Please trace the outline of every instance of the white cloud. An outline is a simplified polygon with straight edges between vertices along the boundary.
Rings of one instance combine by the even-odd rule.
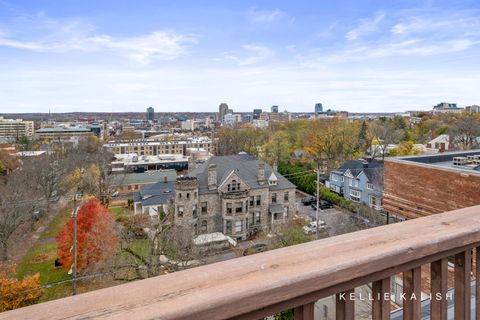
[[[372,33],[376,31],[377,31],[378,26],[383,19],[384,19],[386,15],[384,12],[380,12],[376,14],[376,16],[372,19],[361,19],[359,24],[358,25],[358,26],[346,33],[345,38],[350,41],[356,40],[364,36]]]
[[[356,65],[356,67],[331,67],[320,71],[315,68],[282,67],[208,68],[160,68],[118,70],[110,68],[81,68],[43,67],[39,69],[19,69],[12,66],[0,74],[0,96],[5,97],[0,103],[0,112],[46,112],[90,111],[118,112],[123,111],[144,111],[145,107],[152,105],[158,112],[215,111],[219,103],[224,100],[236,111],[250,111],[255,107],[266,108],[277,103],[283,111],[311,111],[315,102],[323,102],[326,106],[336,109],[346,109],[353,112],[378,111],[390,112],[421,108],[426,109],[444,99],[457,102],[461,105],[480,102],[480,92],[471,89],[471,84],[480,82],[478,69],[460,73],[453,72],[440,65],[437,70],[407,70],[394,66],[387,68]]]
[[[249,13],[249,16],[252,22],[259,23],[270,23],[280,19],[287,16],[285,13],[279,9],[269,10],[263,11],[259,11],[255,9],[251,9]]]
[[[50,19],[41,14],[31,18],[21,18],[21,22],[27,19],[31,23],[35,23],[33,29],[26,29],[4,30],[0,33],[0,46],[39,52],[68,52],[73,51],[96,52],[106,52],[126,57],[140,63],[147,64],[154,60],[173,60],[186,53],[189,44],[198,42],[193,36],[178,34],[172,31],[155,31],[149,34],[132,37],[113,37],[108,35],[95,33],[94,28],[90,25],[77,20],[67,21],[58,21]],[[37,35],[32,38],[31,34]]]
[[[243,51],[238,53],[230,52],[225,53],[225,57],[236,62],[241,66],[245,66],[252,65],[264,60],[269,57],[273,55],[273,51],[268,48],[264,46],[252,44],[246,44],[241,47]]]

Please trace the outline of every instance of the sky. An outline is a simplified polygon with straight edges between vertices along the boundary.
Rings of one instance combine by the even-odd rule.
[[[383,1],[335,0],[189,1],[57,0],[0,0],[0,113],[97,111],[102,112],[143,112],[150,105],[158,112],[214,112],[223,101],[235,111],[246,112],[258,108],[268,110],[273,104],[291,112],[313,111],[315,103],[321,102],[325,108],[355,112],[395,112],[430,109],[439,102],[454,102],[460,106],[480,104],[480,1],[423,1],[419,0]]]

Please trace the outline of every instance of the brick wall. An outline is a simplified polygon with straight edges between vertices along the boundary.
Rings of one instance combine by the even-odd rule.
[[[427,166],[414,163],[390,161],[386,160],[384,166],[384,198],[383,202],[385,211],[395,215],[404,217],[409,219],[461,208],[480,204],[480,174],[470,174],[463,172],[439,168],[434,168]]]

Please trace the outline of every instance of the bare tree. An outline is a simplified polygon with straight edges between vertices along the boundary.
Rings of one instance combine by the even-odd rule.
[[[121,243],[121,251],[128,254],[131,259],[130,265],[135,269],[139,278],[158,276],[163,271],[172,272],[192,266],[192,262],[202,263],[199,252],[195,247],[192,240],[192,230],[178,227],[172,225],[171,220],[172,212],[162,213],[155,217],[151,217],[141,214],[128,217],[123,223],[120,231]],[[138,247],[138,239],[142,239],[147,245],[140,249]],[[139,270],[144,270],[143,274]]]
[[[478,147],[478,143],[477,139],[480,135],[480,121],[472,116],[465,116],[460,119],[452,124],[450,131],[453,137],[454,143],[456,143],[460,149],[466,149],[466,150]]]
[[[34,215],[34,211],[41,206],[40,194],[36,188],[31,186],[31,178],[22,171],[18,170],[9,176],[0,180],[0,260],[5,262],[8,258],[9,250],[9,244],[19,227],[35,219]]]
[[[403,130],[399,129],[395,129],[393,123],[389,122],[380,123],[376,122],[378,123],[373,124],[370,131],[369,138],[370,142],[375,140],[375,143],[372,143],[371,148],[370,155],[372,159],[380,157],[383,161],[387,153],[387,149],[390,144],[398,144],[403,134]]]

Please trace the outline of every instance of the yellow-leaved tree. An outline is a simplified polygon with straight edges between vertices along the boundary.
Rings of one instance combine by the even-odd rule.
[[[38,273],[32,276],[27,276],[20,280],[16,279],[16,271],[15,266],[8,264],[2,264],[0,267],[0,312],[18,308],[37,303],[43,292],[40,282],[40,274]]]

